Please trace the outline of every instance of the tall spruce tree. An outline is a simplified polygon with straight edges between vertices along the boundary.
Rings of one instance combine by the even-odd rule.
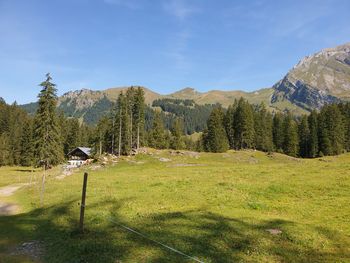
[[[204,144],[207,151],[214,152],[224,152],[228,150],[229,148],[229,144],[224,126],[224,113],[221,107],[216,107],[218,108],[214,108],[209,117],[207,124],[207,132],[204,139],[205,140]]]
[[[183,120],[177,117],[173,124],[171,131],[172,136],[171,137],[170,148],[177,150],[186,148],[185,147],[185,144],[183,138],[183,131],[184,129],[183,124]]]
[[[151,132],[150,130],[148,142],[149,146],[154,147],[152,148],[162,149],[166,148],[168,144],[167,137],[162,119],[160,114],[157,110],[154,114],[153,122]]]
[[[79,133],[80,127],[79,120],[75,118],[70,118],[72,119],[68,119],[65,123],[66,125],[65,129],[66,131],[66,135],[64,143],[64,153],[67,154],[72,150],[77,147],[82,145],[79,145]]]
[[[272,117],[270,113],[268,113],[266,107],[264,103],[261,103],[257,108],[255,114],[254,124],[255,130],[255,143],[256,149],[267,152],[269,152],[273,150],[272,129]]]
[[[127,89],[126,94],[126,104],[128,116],[129,123],[128,128],[129,126],[129,145],[130,149],[133,149],[137,145],[133,143],[136,141],[136,128],[135,130],[136,125],[134,125],[135,119],[135,95],[136,91],[132,85],[131,87]]]
[[[311,144],[310,141],[311,136],[310,135],[310,131],[309,127],[308,118],[305,114],[301,118],[298,129],[299,139],[299,155],[302,157],[310,157],[311,153],[310,148]]]
[[[131,135],[130,126],[130,115],[128,101],[126,96],[121,92],[118,97],[117,104],[116,125],[118,137],[117,143],[118,149],[118,155],[126,155],[130,154],[131,149],[130,140]]]
[[[319,154],[319,144],[318,125],[318,115],[316,111],[312,111],[308,117],[308,123],[310,135],[309,140],[309,157],[314,158],[318,156]]]
[[[39,97],[38,106],[34,119],[34,156],[37,164],[41,163],[46,168],[52,165],[56,165],[63,161],[64,157],[63,152],[63,145],[56,113],[57,98],[55,84],[52,83],[49,72],[46,76],[46,80],[40,84],[42,88],[38,96]]]
[[[235,134],[234,119],[235,113],[237,106],[238,103],[236,99],[233,105],[229,105],[229,106],[224,116],[224,124],[230,148],[233,149],[235,145],[234,146],[235,138]]]
[[[337,105],[333,104],[334,105],[327,105],[322,108],[319,115],[319,144],[320,152],[325,155],[334,155],[342,153],[344,149],[345,139],[345,135],[344,120],[340,110]]]
[[[284,135],[283,122],[283,116],[282,114],[278,112],[277,114],[276,112],[273,118],[273,140],[275,151],[279,152],[283,152]]]
[[[346,151],[350,151],[350,104],[348,101],[347,103],[343,103],[339,104],[339,107],[342,113],[344,119],[345,135],[345,147]]]
[[[134,104],[134,117],[135,123],[136,129],[135,127],[136,133],[136,148],[139,149],[142,145],[144,142],[145,119],[145,103],[144,92],[142,88],[138,87],[135,93]]]
[[[24,127],[21,140],[21,147],[20,160],[20,164],[23,166],[33,166],[34,164],[33,159],[34,161],[34,155],[33,134],[33,126],[32,122],[29,118],[24,124]]]
[[[233,123],[234,121],[234,134],[235,148],[238,149],[254,148],[255,146],[254,141],[255,137],[254,124],[254,116],[252,106],[244,99],[240,97],[235,113]]]
[[[298,156],[299,149],[298,140],[298,131],[296,122],[293,119],[292,115],[289,113],[284,117],[283,126],[284,140],[283,145],[283,149],[284,153],[291,156],[296,157]]]

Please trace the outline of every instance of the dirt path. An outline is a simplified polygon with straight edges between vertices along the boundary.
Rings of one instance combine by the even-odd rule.
[[[0,202],[0,216],[13,215],[17,213],[19,209],[19,206],[15,204],[10,203]]]
[[[28,183],[23,183],[21,184],[16,184],[10,185],[0,188],[0,196],[7,197],[12,195],[18,190],[24,186],[28,185]]]
[[[29,184],[26,183],[22,183],[24,184],[18,184],[10,185],[0,188],[0,216],[12,215],[16,214],[19,210],[19,206],[17,204],[1,201],[1,197],[8,197],[14,194],[16,191],[25,186]]]

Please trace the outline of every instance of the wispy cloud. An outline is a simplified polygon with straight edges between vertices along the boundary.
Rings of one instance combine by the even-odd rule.
[[[292,35],[297,38],[309,37],[308,35],[313,29],[313,24],[319,20],[326,17],[332,10],[332,2],[328,1],[322,1],[310,0],[303,3],[293,4],[289,3],[283,5],[268,1],[254,1],[235,6],[231,8],[224,10],[222,18],[226,24],[231,27],[235,27],[260,30],[266,32],[275,37],[282,37]]]
[[[196,13],[200,11],[199,10],[198,8],[189,4],[188,1],[184,0],[170,0],[168,1],[164,1],[163,5],[163,9],[169,14],[173,16],[180,21],[185,21],[187,18]]]
[[[165,52],[165,55],[171,58],[176,68],[180,70],[187,71],[188,71],[191,66],[191,64],[186,54],[188,47],[188,43],[192,37],[190,32],[188,30],[184,30],[174,35],[173,39],[171,41],[171,46],[169,49],[169,51]]]

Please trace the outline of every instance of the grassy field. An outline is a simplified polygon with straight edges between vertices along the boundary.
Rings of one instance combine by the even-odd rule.
[[[45,245],[44,262],[190,262],[192,261],[122,228],[120,224],[130,227],[153,239],[175,248],[204,262],[350,262],[350,154],[311,160],[301,160],[278,154],[269,156],[263,153],[251,151],[231,152],[220,154],[203,153],[197,154],[186,153],[182,155],[172,154],[167,151],[155,151],[151,154],[146,154],[123,160],[117,164],[93,171],[88,169],[89,175],[86,212],[86,231],[84,235],[77,233],[83,169],[71,176],[58,181],[52,176],[47,180],[44,205],[40,206],[38,185],[27,186],[5,200],[18,203],[22,209],[20,214],[0,218],[0,257],[5,262],[31,262],[29,257],[18,257],[9,255],[16,245],[31,240],[41,240]],[[20,168],[0,168],[0,183],[9,182],[8,173],[12,174],[15,184],[19,174],[28,174]],[[270,234],[271,229],[282,233]]]

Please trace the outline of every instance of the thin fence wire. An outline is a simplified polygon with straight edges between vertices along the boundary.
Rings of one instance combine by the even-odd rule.
[[[150,238],[147,236],[135,230],[116,221],[112,218],[109,218],[109,221],[126,230],[142,237],[165,248],[169,250],[185,257],[192,260],[200,263],[204,263],[204,261],[202,261],[196,258],[186,254],[174,248],[160,242]]]

